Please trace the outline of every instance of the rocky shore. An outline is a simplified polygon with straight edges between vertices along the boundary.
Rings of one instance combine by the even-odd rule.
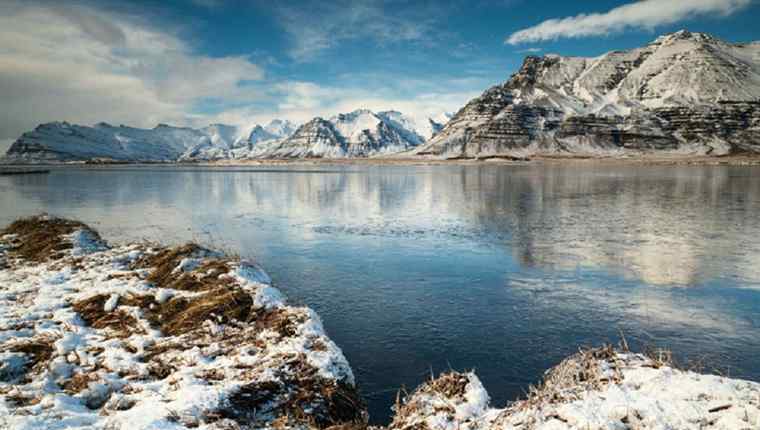
[[[309,308],[289,305],[258,265],[191,244],[172,248],[146,243],[110,246],[92,229],[76,221],[41,216],[18,220],[0,232],[0,428],[17,429],[366,429],[368,420],[365,404],[345,356],[326,334],[317,315]],[[488,394],[474,373],[449,372],[427,382],[411,393],[400,393],[389,429],[419,430],[428,429],[760,429],[760,384],[677,369],[665,355],[644,355],[610,347],[580,351],[547,372],[543,381],[523,398],[502,408],[491,407]]]

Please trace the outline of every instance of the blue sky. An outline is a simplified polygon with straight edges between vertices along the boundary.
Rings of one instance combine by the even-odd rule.
[[[392,109],[422,117],[455,110],[488,87],[506,80],[520,65],[525,55],[551,54],[595,56],[611,50],[641,46],[662,33],[682,29],[707,32],[733,42],[760,40],[760,3],[752,0],[538,1],[519,0],[421,1],[277,1],[231,0],[56,1],[4,0],[0,5],[0,95],[4,101],[5,116],[0,118],[0,147],[39,123],[60,119],[89,125],[99,121],[148,127],[160,122],[196,126],[217,122],[245,125],[281,117],[303,122],[316,115],[326,116],[359,108]]]

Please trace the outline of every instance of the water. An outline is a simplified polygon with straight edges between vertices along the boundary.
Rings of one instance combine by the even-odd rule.
[[[321,316],[330,335],[344,350],[368,399],[373,422],[386,422],[398,387],[414,387],[435,371],[476,369],[497,406],[516,398],[548,368],[581,346],[618,341],[622,331],[633,348],[651,345],[672,348],[680,362],[696,361],[734,376],[760,381],[760,169],[748,167],[554,166],[361,166],[228,169],[143,167],[53,169],[52,174],[0,177],[0,223],[5,224],[20,216],[43,212],[80,219],[98,229],[111,242],[145,239],[176,243],[192,240],[259,260],[291,301],[311,305]]]

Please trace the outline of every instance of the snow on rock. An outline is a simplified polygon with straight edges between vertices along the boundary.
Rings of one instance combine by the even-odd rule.
[[[615,156],[656,154],[693,155],[723,155],[736,152],[760,152],[760,43],[730,44],[706,34],[680,31],[660,37],[644,47],[625,51],[614,51],[595,58],[564,57],[556,55],[526,57],[521,69],[505,83],[491,88],[462,108],[441,131],[414,151],[419,155],[448,158],[527,157],[537,155]]]
[[[441,124],[429,119],[419,120],[395,111],[373,112],[365,108],[348,113],[337,115],[328,119],[315,118],[297,129],[290,137],[272,144],[265,149],[255,154],[254,158],[343,158],[366,157],[398,153],[412,149],[420,145],[442,128]]]
[[[446,117],[416,119],[394,111],[374,113],[367,110],[358,110],[350,113],[337,115],[327,120],[317,118],[300,127],[290,121],[276,119],[263,126],[243,127],[215,124],[199,129],[174,127],[162,124],[152,129],[144,129],[100,123],[92,127],[56,122],[43,124],[19,137],[5,154],[5,161],[12,163],[35,163],[89,161],[100,162],[185,162],[263,158],[301,158],[308,157],[331,158],[360,157],[404,151],[418,146],[440,130]]]
[[[309,308],[289,306],[261,268],[191,245],[174,248],[146,248],[140,245],[86,247],[74,246],[80,235],[98,238],[97,234],[79,223],[47,217],[36,217],[14,223],[0,234],[0,257],[7,262],[0,277],[0,428],[27,429],[178,429],[187,428],[220,429],[261,428],[296,429],[324,428],[335,425],[366,422],[366,412],[355,385],[353,373],[339,348],[326,335],[318,316]],[[48,252],[45,247],[25,247],[26,242],[42,232],[59,233],[48,245],[60,251]]]
[[[161,124],[152,129],[144,129],[100,123],[92,127],[77,125],[66,122],[53,122],[39,125],[35,130],[25,133],[15,141],[5,156],[5,161],[15,163],[29,163],[91,161],[150,162],[202,161],[250,157],[258,151],[257,146],[288,137],[296,128],[290,121],[274,120],[266,126],[243,127],[215,124],[199,129],[172,126]]]

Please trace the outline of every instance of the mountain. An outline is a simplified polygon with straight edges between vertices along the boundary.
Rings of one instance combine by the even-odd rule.
[[[42,124],[32,131],[23,134],[9,149],[3,161],[13,163],[34,163],[102,160],[126,162],[184,162],[232,159],[279,158],[331,158],[364,157],[410,150],[418,146],[442,129],[443,125],[431,119],[418,120],[395,111],[373,112],[366,110],[357,110],[350,113],[337,115],[327,120],[316,118],[300,127],[289,121],[276,119],[265,125],[256,125],[249,129],[216,123],[200,129],[174,127],[162,124],[152,129],[144,129],[100,123],[92,127],[56,122]]]
[[[283,120],[275,119],[265,126],[256,125],[248,136],[248,152],[239,154],[235,158],[254,158],[267,151],[281,140],[290,136],[296,131],[297,127],[295,124],[287,120]]]
[[[261,146],[286,137],[296,129],[290,121],[274,120],[265,126],[256,126],[249,132],[240,127],[220,124],[215,124],[199,129],[175,127],[162,124],[152,129],[144,129],[100,123],[92,127],[71,124],[66,122],[55,122],[43,124],[31,131],[23,134],[8,150],[4,161],[21,163],[84,161],[97,159],[130,162],[163,162],[212,160],[249,157]]]
[[[424,143],[427,138],[434,134],[433,122],[422,123],[395,111],[373,112],[364,108],[350,113],[337,115],[327,120],[319,117],[315,118],[297,129],[291,136],[273,145],[267,150],[256,155],[259,158],[341,158],[364,157],[395,153],[412,149]]]
[[[730,44],[706,34],[680,31],[660,37],[644,47],[625,51],[614,51],[595,58],[565,57],[553,55],[527,57],[519,71],[503,84],[492,87],[458,111],[442,130],[426,143],[415,150],[415,154],[446,158],[524,157],[539,155],[582,156],[605,155],[623,156],[656,153],[718,155],[743,152],[760,152],[760,43]]]

